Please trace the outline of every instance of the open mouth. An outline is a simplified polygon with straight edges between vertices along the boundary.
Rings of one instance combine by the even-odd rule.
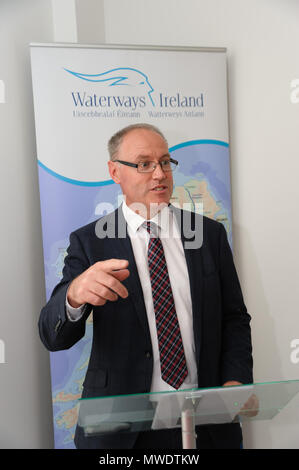
[[[158,186],[154,188],[151,190],[157,192],[162,192],[167,190],[167,186]]]

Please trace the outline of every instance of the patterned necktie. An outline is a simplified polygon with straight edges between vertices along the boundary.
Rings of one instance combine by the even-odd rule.
[[[173,296],[170,282],[163,248],[160,238],[153,236],[151,229],[151,223],[147,221],[146,227],[150,237],[148,248],[148,261],[152,290],[153,301],[155,314],[160,357],[161,371],[162,379],[173,387],[178,389],[184,381],[188,374],[186,362],[180,329],[175,308]]]

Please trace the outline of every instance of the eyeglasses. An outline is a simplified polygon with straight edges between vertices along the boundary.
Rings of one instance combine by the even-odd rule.
[[[168,172],[173,171],[175,170],[179,162],[175,160],[170,158],[163,160],[159,161],[161,162],[149,161],[142,161],[137,163],[133,163],[121,160],[114,160],[114,161],[131,167],[136,168],[139,173],[149,173],[154,171],[157,167],[159,165],[164,172]]]

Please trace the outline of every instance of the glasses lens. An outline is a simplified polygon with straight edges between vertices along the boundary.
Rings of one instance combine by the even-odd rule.
[[[153,161],[147,161],[143,162],[139,162],[138,165],[138,172],[142,173],[153,172],[156,168],[157,167],[157,163]],[[164,160],[160,162],[160,166],[164,172],[174,171],[176,168],[177,164],[169,160]]]
[[[176,168],[176,163],[169,160],[166,160],[161,162],[161,167],[163,170],[164,171],[174,171]]]
[[[156,165],[155,162],[151,161],[145,161],[143,162],[139,162],[138,165],[138,172],[144,173],[149,172],[155,171],[154,170]]]
[[[170,162],[169,167],[169,171],[175,171],[175,170],[177,167],[177,163],[173,162]]]

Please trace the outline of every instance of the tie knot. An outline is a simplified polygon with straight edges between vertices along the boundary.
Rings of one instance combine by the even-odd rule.
[[[150,235],[152,237],[158,237],[158,227],[156,223],[149,221],[145,221],[143,225],[144,227]]]

